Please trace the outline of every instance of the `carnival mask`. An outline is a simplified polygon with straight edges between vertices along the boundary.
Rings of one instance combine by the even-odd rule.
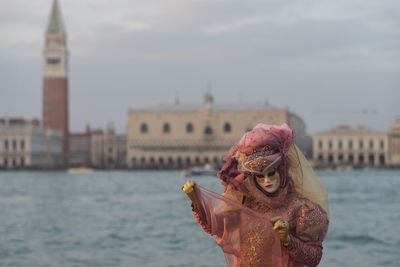
[[[262,189],[268,193],[273,193],[279,188],[280,184],[280,176],[278,171],[274,169],[269,171],[264,174],[255,174],[255,179],[257,183]]]

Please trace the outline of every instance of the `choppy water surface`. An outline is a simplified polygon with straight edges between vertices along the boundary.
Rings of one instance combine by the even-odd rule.
[[[178,172],[147,171],[143,172],[121,172],[112,171],[81,175],[74,175],[61,172],[0,172],[0,266],[225,266],[224,255],[211,237],[204,233],[194,220],[189,205],[189,201],[179,189],[185,181]],[[400,266],[400,171],[366,171],[336,172],[320,171],[318,173],[329,194],[331,217],[330,229],[324,244],[324,254],[320,266]],[[196,181],[203,186],[220,193],[222,191],[218,179],[211,177],[195,177]]]

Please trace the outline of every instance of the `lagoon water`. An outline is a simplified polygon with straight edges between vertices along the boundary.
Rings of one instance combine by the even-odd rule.
[[[223,254],[212,238],[203,232],[193,218],[189,201],[180,189],[185,181],[177,171],[101,171],[90,174],[70,174],[59,172],[19,171],[21,172],[0,172],[0,266],[199,266],[226,266]],[[384,170],[368,171],[317,171],[329,194],[331,221],[329,232],[324,242],[324,253],[320,266],[400,266],[400,171]],[[199,184],[221,194],[222,189],[216,177],[194,177]]]

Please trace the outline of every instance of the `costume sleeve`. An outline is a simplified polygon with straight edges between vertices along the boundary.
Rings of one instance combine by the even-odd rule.
[[[238,213],[234,211],[230,211],[224,212],[220,214],[215,214],[214,220],[213,224],[207,220],[207,216],[204,210],[201,205],[197,206],[192,205],[192,209],[195,219],[206,233],[220,237],[222,236],[225,230],[229,228],[233,228],[237,227],[237,219],[230,219],[237,217]],[[229,221],[229,225],[225,224]]]
[[[194,216],[194,217],[199,224],[206,233],[211,234],[211,226],[207,221],[205,213],[201,206],[194,206],[192,203],[192,209]]]
[[[317,266],[321,260],[322,254],[322,242],[328,230],[329,220],[325,211],[318,205],[308,200],[303,206],[299,208],[295,232],[290,235],[291,239],[291,243],[287,248],[289,254],[295,261],[308,266]]]
[[[209,210],[206,211],[201,201],[200,201],[199,205],[195,206],[192,205],[192,209],[195,218],[205,232],[220,237],[227,227],[232,228],[237,227],[238,220],[236,219],[239,214],[238,210],[224,204],[224,202],[220,202],[215,208],[212,212]],[[243,196],[236,190],[229,185],[227,189],[222,196],[240,204],[242,200]],[[226,225],[226,222],[229,222],[229,225]],[[212,208],[208,205],[208,209]],[[215,211],[218,210],[218,212]]]

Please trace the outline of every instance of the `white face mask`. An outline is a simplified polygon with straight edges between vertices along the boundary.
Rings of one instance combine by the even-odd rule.
[[[273,193],[279,188],[280,184],[280,176],[278,171],[276,170],[271,170],[264,174],[257,174],[255,175],[257,184],[265,191],[269,193]]]

